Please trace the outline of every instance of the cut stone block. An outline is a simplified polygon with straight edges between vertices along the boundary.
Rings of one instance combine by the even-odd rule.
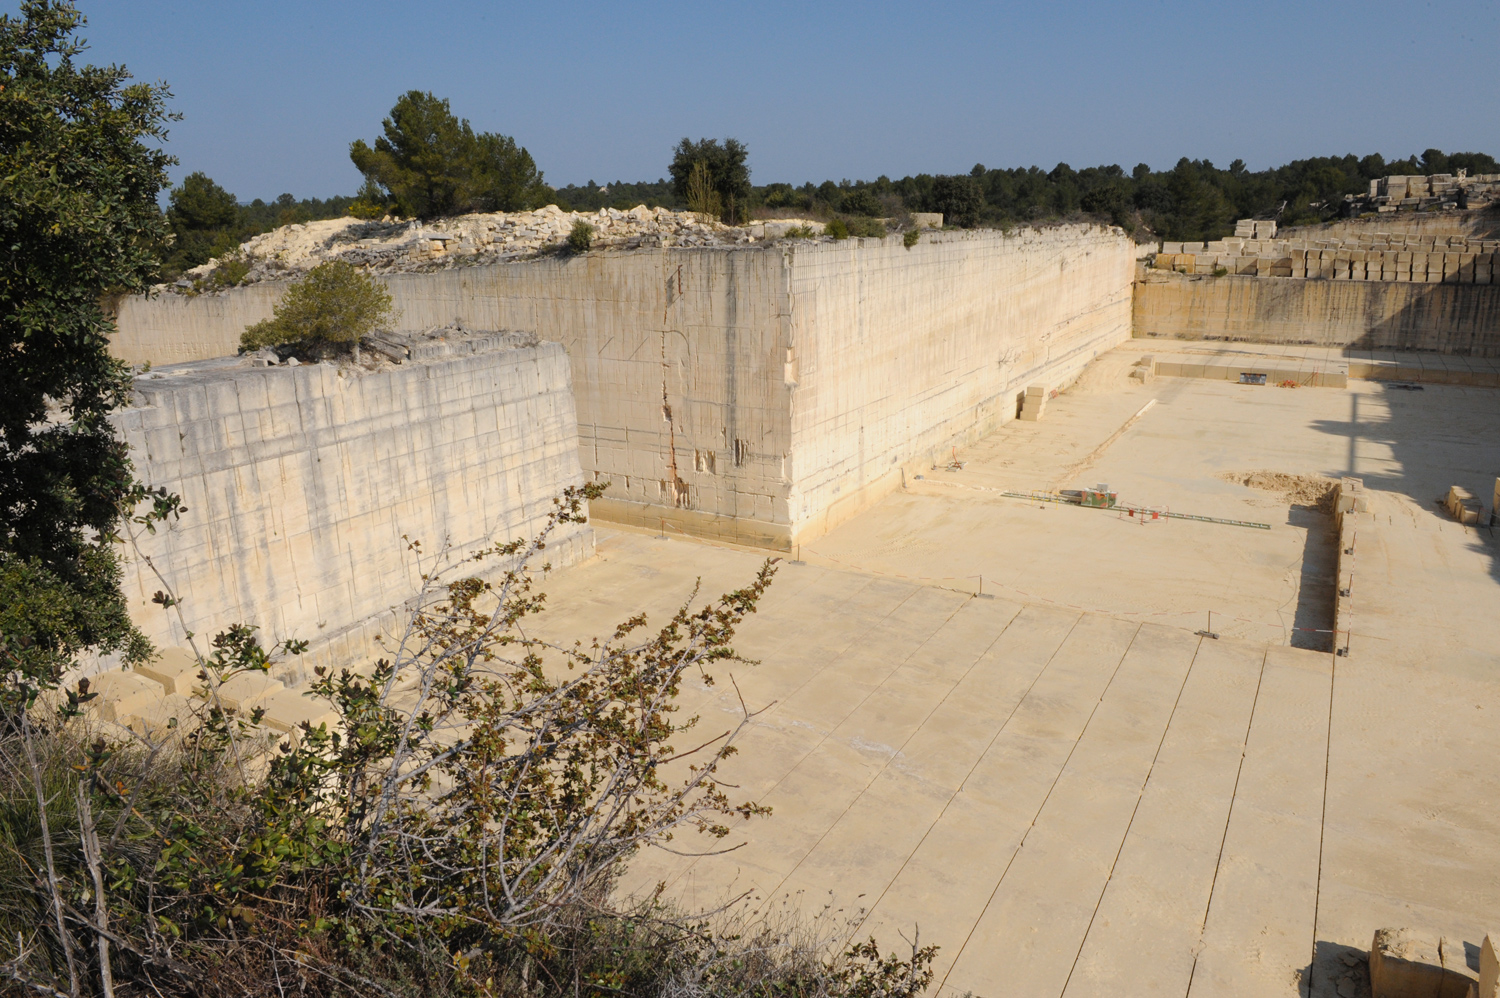
[[[135,673],[160,684],[166,692],[187,695],[201,682],[197,676],[200,666],[196,658],[189,649],[178,647],[163,648],[158,659],[148,664],[135,667]]]
[[[1019,417],[1025,421],[1041,421],[1045,410],[1046,397],[1027,395]]]
[[[160,685],[131,672],[121,671],[109,671],[90,677],[90,692],[100,694],[91,704],[103,720],[122,723],[131,713],[161,699],[165,695]]]
[[[1362,479],[1348,477],[1341,479],[1337,501],[1337,512],[1341,514],[1352,512],[1364,512],[1368,510],[1368,498],[1363,489]]]
[[[1477,989],[1479,998],[1500,998],[1500,957],[1497,957],[1497,945],[1493,934],[1486,934],[1480,950],[1480,966]]]
[[[282,689],[265,697],[258,705],[266,709],[262,723],[278,732],[290,733],[299,729],[305,720],[314,728],[326,723],[331,732],[340,719],[337,712],[326,699],[305,695],[302,691]]]
[[[1462,995],[1472,996],[1477,988],[1479,975],[1477,967],[1469,966],[1468,948],[1462,939],[1447,936],[1443,936],[1440,942],[1440,951],[1443,967],[1448,980],[1454,977],[1460,978],[1463,983]],[[1445,993],[1452,991],[1457,985],[1449,983],[1445,985]]]
[[[284,689],[284,684],[262,673],[244,673],[233,677],[219,687],[217,692],[220,701],[227,710],[249,710],[259,705],[264,699]]]
[[[1481,509],[1480,503],[1467,489],[1454,485],[1450,489],[1445,499],[1445,505],[1449,512],[1460,524],[1478,523]]]
[[[1437,936],[1406,928],[1382,928],[1375,931],[1369,955],[1370,978],[1373,998],[1469,998],[1471,978],[1444,966],[1441,941]]]
[[[181,735],[195,727],[194,702],[187,697],[177,694],[161,694],[153,701],[135,710],[121,722],[138,735],[148,738],[160,738],[171,732]]]
[[[1463,940],[1444,938],[1414,929],[1376,929],[1376,937],[1370,945],[1370,989],[1375,998],[1468,998],[1479,977],[1466,961]]]

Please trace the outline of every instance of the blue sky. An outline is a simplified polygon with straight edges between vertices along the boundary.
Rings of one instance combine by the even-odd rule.
[[[124,62],[138,78],[167,80],[184,119],[173,127],[168,147],[181,160],[173,179],[202,169],[243,199],[352,193],[359,179],[346,154],[353,138],[373,139],[396,96],[409,89],[431,90],[479,129],[507,133],[526,145],[551,183],[648,179],[664,176],[672,145],[683,136],[735,136],[747,144],[756,183],[966,171],[972,166],[1137,164],[1168,167],[1183,155],[1262,168],[1305,156],[1378,151],[1395,158],[1431,147],[1500,153],[1500,2],[1194,3],[1141,0],[1115,3],[593,3],[181,2],[177,0],[81,0],[93,62]]]

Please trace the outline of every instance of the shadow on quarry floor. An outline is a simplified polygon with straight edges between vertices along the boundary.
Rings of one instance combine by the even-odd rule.
[[[1288,510],[1287,523],[1306,530],[1301,566],[1296,609],[1289,643],[1294,647],[1324,652],[1333,650],[1332,633],[1333,624],[1336,600],[1337,546],[1338,538],[1331,515],[1309,506],[1293,506]]]
[[[1299,994],[1308,998],[1370,998],[1372,993],[1368,971],[1367,952],[1359,948],[1319,939],[1315,942],[1313,962],[1299,972]]]
[[[1346,441],[1343,468],[1330,474],[1361,476],[1367,488],[1404,494],[1436,520],[1449,521],[1441,502],[1451,484],[1466,487],[1482,502],[1486,518],[1492,510],[1495,481],[1500,474],[1500,389],[1423,384],[1419,390],[1403,389],[1387,383],[1351,382],[1346,420],[1324,419],[1311,421],[1310,427]],[[1488,557],[1490,576],[1500,583],[1500,547],[1491,528],[1476,530],[1470,548]]]

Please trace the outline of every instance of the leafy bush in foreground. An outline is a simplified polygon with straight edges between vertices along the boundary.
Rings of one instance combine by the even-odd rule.
[[[769,561],[749,585],[695,608],[696,593],[657,631],[635,615],[602,640],[561,645],[530,636],[521,625],[544,605],[526,566],[541,563],[552,530],[583,518],[583,506],[602,486],[567,491],[538,538],[493,546],[456,564],[430,563],[392,653],[364,673],[319,671],[311,695],[330,703],[339,720],[270,740],[250,715],[226,710],[216,691],[239,676],[268,672],[276,655],[301,652],[296,644],[264,649],[250,627],[232,626],[200,657],[203,713],[185,728],[129,739],[97,737],[80,709],[93,695],[83,681],[54,715],[11,714],[0,738],[0,972],[35,989],[61,995],[103,994],[116,984],[157,995],[326,994],[396,995],[733,994],[750,972],[783,995],[914,995],[927,981],[932,948],[882,960],[869,942],[827,955],[764,924],[725,935],[712,920],[686,918],[656,901],[617,906],[610,892],[624,862],[643,846],[702,832],[707,854],[728,831],[726,820],[769,813],[754,801],[732,801],[717,776],[751,714],[727,730],[697,733],[699,718],[677,716],[683,676],[737,659],[730,641],[773,579]]]

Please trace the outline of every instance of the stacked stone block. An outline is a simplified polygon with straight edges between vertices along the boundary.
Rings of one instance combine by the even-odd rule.
[[[1437,174],[1426,176],[1390,176],[1370,181],[1368,199],[1382,213],[1434,208],[1456,202],[1461,189],[1472,199],[1490,200],[1500,198],[1500,175],[1493,174],[1468,176],[1447,174]]]
[[[1338,240],[1230,239],[1195,243],[1164,242],[1153,260],[1155,268],[1190,274],[1423,283],[1476,284],[1500,283],[1500,240],[1463,237],[1419,237],[1378,233],[1363,239]]]

